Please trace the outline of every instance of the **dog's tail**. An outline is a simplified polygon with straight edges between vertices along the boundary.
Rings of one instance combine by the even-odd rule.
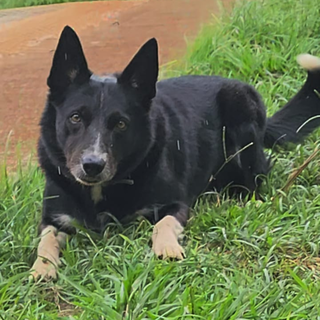
[[[297,57],[298,64],[308,71],[307,79],[303,86],[297,94],[282,108],[271,117],[267,119],[267,126],[264,141],[265,148],[271,148],[276,145],[282,145],[288,142],[297,143],[301,141],[305,137],[318,127],[320,126],[320,58],[307,54],[302,54]]]

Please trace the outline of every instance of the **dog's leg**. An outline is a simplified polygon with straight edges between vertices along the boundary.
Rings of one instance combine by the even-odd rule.
[[[58,232],[56,228],[52,226],[46,226],[41,233],[41,238],[40,242],[38,246],[37,258],[31,269],[31,276],[35,279],[40,277],[48,279],[49,278],[56,279],[57,275],[57,269],[60,264],[60,257],[59,259],[60,250],[65,244],[67,234],[63,232]]]
[[[180,245],[178,241],[179,237],[182,233],[184,229],[182,226],[186,224],[188,216],[188,210],[187,206],[175,204],[174,205],[166,206],[161,209],[160,216],[164,216],[161,220],[155,224],[152,236],[152,241],[153,243],[152,248],[154,252],[158,257],[162,257],[164,259],[168,258],[183,259],[185,255],[184,249]]]

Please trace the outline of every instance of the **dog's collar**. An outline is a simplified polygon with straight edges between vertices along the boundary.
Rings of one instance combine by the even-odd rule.
[[[125,184],[132,185],[134,184],[134,180],[130,179],[123,179],[119,180],[114,180],[114,181],[112,180],[108,182],[106,182],[106,186],[110,185],[119,184]]]

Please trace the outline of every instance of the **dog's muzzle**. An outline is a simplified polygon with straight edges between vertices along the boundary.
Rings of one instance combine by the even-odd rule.
[[[99,154],[91,153],[87,153],[82,156],[77,164],[70,164],[70,171],[71,173],[79,183],[90,186],[107,182],[111,180],[115,174],[116,170],[115,164],[112,158],[106,153]]]
[[[82,158],[82,168],[84,172],[88,178],[94,178],[98,176],[104,169],[106,164],[106,161],[102,158],[95,155],[87,155]]]

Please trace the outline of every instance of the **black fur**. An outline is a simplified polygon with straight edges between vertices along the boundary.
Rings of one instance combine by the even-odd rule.
[[[122,74],[105,78],[92,77],[92,73],[88,68],[78,37],[69,26],[63,30],[54,58],[48,84],[50,91],[41,122],[41,135],[38,148],[40,164],[45,173],[46,185],[44,194],[42,226],[52,225],[63,231],[70,233],[74,230],[57,219],[62,214],[73,217],[86,226],[95,230],[103,230],[108,220],[107,212],[120,219],[140,211],[155,222],[169,214],[175,216],[182,225],[186,225],[189,209],[203,191],[214,188],[219,191],[229,185],[233,186],[236,193],[246,190],[253,192],[259,184],[257,177],[268,173],[270,165],[263,151],[264,147],[271,148],[275,143],[298,142],[319,125],[319,120],[312,121],[297,134],[296,129],[309,118],[320,112],[319,97],[312,91],[320,85],[320,72],[309,73],[307,82],[295,97],[283,108],[272,117],[267,120],[265,108],[260,96],[252,86],[238,81],[215,76],[187,76],[158,81],[158,54],[156,39],[149,40],[139,51]],[[102,198],[94,203],[92,196],[92,185],[102,183]],[[103,170],[96,177],[83,171],[84,162],[96,170]],[[95,142],[98,150],[92,152]]]
[[[318,118],[311,119],[312,117],[319,116],[320,98],[319,91],[320,93],[320,69],[315,69],[317,70],[308,71],[308,76],[307,80],[301,89],[281,110],[274,114],[271,118],[267,119],[267,127],[264,140],[264,146],[267,148],[272,148],[274,144],[283,145],[288,142],[296,143],[300,142],[303,138],[317,128],[320,124],[320,119]]]

